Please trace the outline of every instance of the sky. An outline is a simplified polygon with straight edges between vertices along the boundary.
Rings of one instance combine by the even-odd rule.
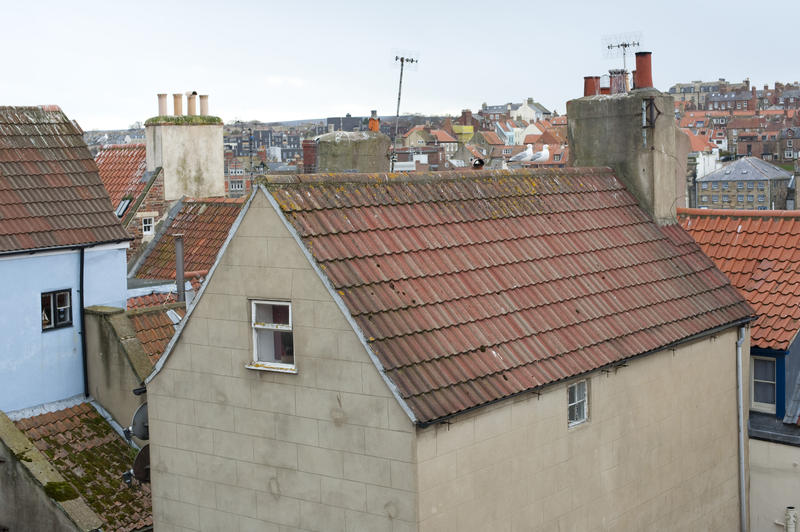
[[[344,115],[365,116],[374,108],[382,115],[395,115],[399,73],[394,57],[398,51],[412,52],[420,62],[404,72],[401,114],[459,114],[462,109],[478,110],[482,103],[522,102],[528,96],[563,115],[568,100],[582,95],[583,77],[622,67],[622,57],[609,57],[603,44],[616,36],[639,36],[641,50],[652,51],[654,85],[663,91],[676,82],[724,78],[732,82],[749,78],[756,86],[799,80],[796,37],[789,31],[772,31],[774,20],[798,20],[800,3],[778,0],[762,13],[740,0],[725,1],[725,9],[698,2],[564,1],[543,3],[512,0],[497,3],[481,1],[270,1],[83,1],[63,2],[2,0],[3,23],[0,46],[4,74],[0,77],[0,105],[57,104],[85,130],[123,128],[158,114],[156,93],[196,92],[209,95],[210,113],[228,122],[239,120],[281,121]]]

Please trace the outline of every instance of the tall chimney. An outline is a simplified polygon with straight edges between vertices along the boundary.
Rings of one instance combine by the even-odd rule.
[[[182,109],[182,101],[183,95],[179,93],[173,93],[173,98],[174,116],[180,116],[183,114]]]
[[[208,116],[209,113],[208,108],[208,95],[199,95],[200,107],[200,115],[204,116]]]
[[[184,257],[183,234],[173,234],[175,246],[176,266],[176,273],[175,275],[177,291],[177,297],[179,302],[185,301],[185,291],[184,268]]]
[[[158,99],[158,116],[167,116],[167,94],[160,93],[157,95]]]
[[[192,116],[196,116],[196,98],[197,92],[193,91],[187,94],[187,115]]]
[[[651,52],[636,52],[636,73],[637,77],[636,84],[636,89],[653,88],[651,60]]]

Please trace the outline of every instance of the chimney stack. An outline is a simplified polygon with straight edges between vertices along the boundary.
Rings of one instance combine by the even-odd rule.
[[[158,99],[158,116],[167,116],[167,94],[160,93],[157,95]]]
[[[637,89],[652,88],[653,86],[651,60],[651,52],[636,52],[636,77],[635,84]]]
[[[610,90],[611,94],[619,94],[628,92],[627,87],[627,74],[625,70],[621,69],[613,69],[609,70],[610,80]]]
[[[369,131],[378,132],[380,131],[380,120],[377,115],[377,111],[372,109],[370,118],[368,123],[368,127]]]
[[[182,111],[182,100],[183,96],[179,93],[173,93],[173,98],[174,116],[182,116],[183,112]]]
[[[308,174],[316,172],[317,161],[316,158],[317,144],[315,140],[311,139],[302,140],[303,160],[303,172]]]
[[[192,116],[196,116],[196,98],[197,92],[193,91],[188,93],[187,94],[187,115]]]
[[[208,95],[199,95],[200,107],[200,115],[204,116],[208,116],[209,113],[208,108]]]
[[[584,96],[591,96],[599,94],[599,88],[600,76],[584,76]]]

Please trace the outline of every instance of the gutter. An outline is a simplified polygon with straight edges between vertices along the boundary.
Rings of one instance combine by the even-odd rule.
[[[745,331],[743,326],[739,326],[739,336],[736,343],[737,401],[738,431],[738,459],[739,493],[740,521],[740,532],[747,532],[747,511],[746,488],[744,434],[745,429],[744,422],[743,391],[742,347],[745,336]]]

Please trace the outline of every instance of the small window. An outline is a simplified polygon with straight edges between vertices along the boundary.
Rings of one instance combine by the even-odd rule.
[[[747,185],[747,189],[749,190],[753,190],[754,188],[754,182],[748,182]],[[744,171],[743,172],[744,174]]]
[[[722,189],[725,190],[729,190],[729,183],[727,182],[723,182],[722,185]]]
[[[747,197],[747,201],[749,202],[753,202],[754,200],[754,195],[750,194],[748,194]]]
[[[737,190],[744,190],[744,183],[742,182],[738,182],[737,185]]]
[[[704,182],[702,183],[701,184],[701,190],[707,190],[708,188],[708,183]]]
[[[765,190],[765,182],[761,181],[762,182],[759,182],[757,186],[758,190]]]
[[[754,410],[767,413],[775,413],[776,397],[776,393],[775,358],[757,357],[751,357],[752,363],[751,371],[752,375],[751,392],[751,409]]]
[[[719,196],[717,195],[712,195],[712,203],[718,203],[719,201]]]
[[[559,162],[561,159],[561,154],[555,154],[554,157],[554,162]]]
[[[723,202],[726,203],[730,202],[730,198],[728,194],[722,196],[722,198]]]
[[[143,217],[142,220],[142,235],[153,235],[153,229],[154,221],[153,217]]]
[[[737,194],[737,202],[742,203],[744,202],[744,196],[743,194],[739,194],[738,196]]]
[[[231,180],[230,183],[229,190],[234,191],[243,191],[244,189],[244,184],[243,180]]]
[[[787,140],[786,142],[786,146],[789,147],[793,147],[793,141],[791,140]]]
[[[763,203],[766,201],[766,196],[763,194],[759,194],[758,197],[758,202]]]
[[[42,293],[41,298],[41,309],[42,331],[46,330],[64,327],[71,326],[72,322],[71,305],[71,290],[67,289],[53,292]]]
[[[296,369],[294,361],[291,308],[289,302],[266,301],[251,301],[251,320],[253,339],[253,362],[246,367],[253,369],[260,369],[296,373]]]
[[[587,380],[583,380],[568,386],[567,390],[568,394],[568,424],[570,427],[585,422],[588,416]]]
[[[719,182],[713,182],[712,185],[712,190],[718,190],[719,188]]]
[[[786,159],[792,159],[793,157],[793,150],[785,150],[784,157]]]
[[[700,201],[705,203],[708,202],[708,196],[706,195],[701,195]]]

